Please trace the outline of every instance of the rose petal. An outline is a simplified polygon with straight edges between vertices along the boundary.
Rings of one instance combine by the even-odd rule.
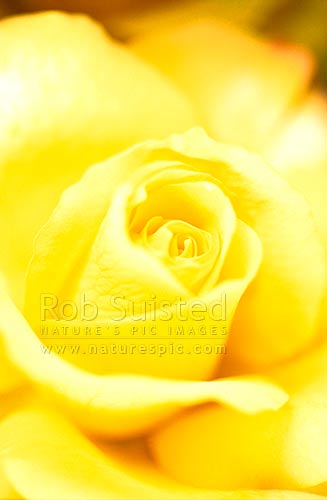
[[[285,120],[275,137],[271,140],[264,153],[266,157],[289,181],[295,187],[305,195],[313,209],[315,220],[327,247],[326,197],[327,179],[326,163],[327,153],[327,105],[326,96],[313,92],[294,109]]]
[[[116,194],[112,204],[116,206],[116,212],[112,217],[112,225],[123,211],[117,211],[117,203],[121,208],[125,198],[130,211],[136,210],[133,225],[137,229],[143,221],[149,220],[152,215],[159,214],[168,220],[183,221],[207,232],[212,238],[212,249],[204,260],[199,265],[202,271],[208,274],[205,281],[198,278],[199,282],[198,287],[194,289],[190,286],[191,290],[199,295],[205,289],[210,289],[218,281],[220,272],[235,229],[235,215],[229,200],[221,190],[215,178],[211,176],[204,176],[200,173],[196,174],[192,171],[187,171],[187,166],[182,163],[165,167],[165,162],[155,162],[151,170],[152,177],[147,167],[147,177],[138,183],[134,176],[129,176],[127,192],[120,191]],[[188,284],[195,279],[190,272],[185,272],[185,280]],[[118,231],[126,227],[127,221],[118,226]],[[128,193],[132,200],[127,201]],[[143,193],[143,200],[139,199],[142,194],[137,193]],[[196,276],[201,275],[197,270]],[[210,265],[207,271],[206,264]],[[171,268],[168,262],[167,267]],[[132,199],[136,197],[136,201]]]
[[[124,9],[121,11],[104,17],[102,21],[109,31],[116,37],[120,39],[127,39],[131,37],[142,35],[153,32],[155,27],[156,31],[169,27],[174,27],[186,22],[191,22],[199,19],[216,18],[222,18],[249,27],[263,26],[274,12],[285,4],[288,0],[266,0],[264,3],[259,0],[240,0],[228,2],[224,0],[188,0],[188,3],[180,2],[159,2],[148,5],[144,5],[143,8]]]
[[[100,316],[108,317],[108,306],[102,307],[101,300],[109,296],[127,296],[128,300],[135,301],[140,297],[148,297],[153,296],[167,300],[179,296],[187,299],[193,296],[195,291],[200,297],[204,289],[211,289],[217,282],[236,226],[235,215],[228,198],[213,184],[211,193],[203,188],[204,183],[202,174],[197,177],[193,172],[183,171],[183,167],[164,176],[167,186],[160,178],[160,167],[154,165],[153,176],[158,168],[159,175],[155,185],[157,189],[166,187],[162,201],[156,190],[154,191],[155,205],[149,200],[148,215],[150,219],[151,210],[167,218],[185,220],[199,228],[205,229],[210,234],[217,234],[220,241],[220,247],[212,250],[217,253],[208,276],[200,290],[193,290],[188,284],[193,278],[191,269],[185,273],[185,282],[180,283],[175,277],[177,273],[171,274],[172,269],[169,263],[160,262],[148,248],[140,248],[131,241],[128,233],[127,206],[130,213],[136,209],[131,200],[128,207],[128,199],[134,194],[146,189],[146,182],[139,185],[134,177],[130,174],[126,189],[117,189],[108,212],[102,224],[88,257],[88,261],[80,274],[76,295],[87,292],[98,305]],[[44,232],[49,232],[47,226]],[[247,275],[246,269],[242,274]],[[210,184],[210,177],[206,183]],[[155,283],[152,276],[156,276]],[[34,258],[38,259],[37,253]]]
[[[325,95],[314,91],[295,107],[285,119],[283,124],[262,153],[289,181],[294,187],[304,194],[313,210],[314,220],[325,248],[327,251],[327,205],[325,193],[327,189],[327,103]],[[321,335],[324,339],[327,328],[327,293],[321,309],[322,313],[320,322]]]
[[[287,367],[275,375],[280,384],[282,379],[285,386],[293,386],[293,394],[288,403],[276,412],[268,411],[252,416],[242,414],[230,409],[210,405],[193,409],[178,417],[155,434],[151,440],[151,448],[158,464],[175,478],[192,486],[228,489],[233,488],[284,488],[305,489],[319,485],[327,480],[327,429],[326,425],[327,411],[327,349],[326,344],[318,353]],[[307,376],[308,382],[302,381]],[[298,380],[299,373],[302,380]]]
[[[311,56],[303,49],[293,47],[292,51],[301,55],[294,57],[289,56],[289,50],[284,51],[230,25],[212,19],[196,21],[171,28],[156,30],[132,40],[130,44],[134,51],[166,74],[188,94],[196,105],[204,125],[212,137],[218,140],[246,147],[254,151],[265,142],[278,125],[288,106],[301,95],[312,75],[313,62]]]
[[[135,500],[146,498],[153,498],[165,500],[210,500],[319,500],[319,496],[289,491],[236,491],[224,492],[190,488],[170,480],[162,475],[144,457],[133,464],[133,458],[127,448],[123,448],[123,459],[108,447],[106,455],[100,451],[67,422],[55,413],[38,408],[28,407],[26,409],[14,414],[0,425],[0,434],[1,460],[6,476],[13,487],[25,498],[32,498],[36,500],[54,500],[60,498],[86,500],[92,499]]]
[[[217,177],[228,192],[238,217],[254,228],[260,239],[263,246],[263,261],[257,277],[243,296],[235,315],[232,329],[228,344],[229,354],[225,359],[227,367],[226,373],[249,370],[257,371],[265,367],[293,356],[314,340],[316,333],[316,324],[324,292],[325,272],[325,256],[316,232],[309,207],[301,196],[290,187],[288,183],[265,165],[256,157],[247,154],[241,150],[221,145],[209,140],[205,142],[197,129],[182,136],[172,138],[170,148],[195,160],[206,158],[207,163],[196,162],[196,166],[216,173]]]
[[[94,432],[114,437],[139,434],[177,412],[180,408],[208,401],[212,401],[237,407],[240,411],[255,412],[278,407],[283,404],[287,398],[286,394],[277,387],[264,380],[245,377],[231,381],[194,382],[169,380],[127,375],[97,376],[83,371],[52,354],[47,355],[41,350],[39,341],[19,312],[4,294],[0,303],[0,330],[4,339],[9,356],[30,379],[46,389],[48,394],[60,403],[84,426]]]
[[[1,261],[14,287],[14,276],[17,280],[15,288],[20,289],[23,274],[31,252],[33,239],[41,224],[45,222],[55,205],[62,190],[76,180],[89,165],[140,140],[165,136],[174,131],[183,131],[196,123],[192,115],[191,107],[184,96],[154,70],[111,39],[101,27],[86,17],[61,13],[48,12],[40,14],[12,17],[1,21],[0,42],[2,49],[1,63],[0,100],[1,183],[7,187],[2,192],[0,210],[7,216],[1,218]]]
[[[13,488],[10,481],[6,478],[5,474],[0,465],[0,498],[4,500],[14,500],[22,498]]]
[[[1,337],[0,342],[1,347],[0,352],[0,394],[6,393],[14,389],[21,384],[22,378],[20,374],[17,370],[8,360],[3,347]]]
[[[251,228],[238,221],[237,226],[222,271],[221,283],[213,287],[213,289],[197,298],[182,302],[176,304],[185,304],[180,315],[178,308],[173,306],[159,310],[150,307],[151,301],[146,302],[146,313],[138,315],[133,312],[131,318],[123,309],[119,309],[120,318],[115,318],[110,309],[111,301],[97,299],[97,306],[102,308],[99,312],[104,321],[97,318],[86,327],[83,320],[66,321],[48,320],[35,323],[35,330],[44,344],[68,361],[94,373],[104,374],[124,372],[194,380],[212,378],[219,362],[226,351],[224,347],[232,319],[239,300],[247,285],[255,275],[261,260],[261,247],[257,236]],[[84,335],[85,328],[93,329],[93,335]],[[166,289],[163,303],[167,303],[168,294]],[[200,316],[193,312],[200,306]],[[162,290],[158,291],[161,297]],[[116,350],[111,350],[114,345]],[[151,283],[152,274],[149,277]],[[111,293],[110,287],[107,293]],[[156,303],[160,304],[156,297]]]

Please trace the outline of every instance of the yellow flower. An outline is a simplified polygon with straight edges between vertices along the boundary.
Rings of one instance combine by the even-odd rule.
[[[320,97],[313,94],[285,120],[285,111],[303,91],[311,62],[306,56],[270,47],[214,23],[193,25],[133,41],[133,50],[160,67],[161,73],[109,38],[86,18],[53,13],[9,19],[0,25],[1,59],[0,106],[3,119],[0,123],[2,188],[8,191],[0,203],[2,243],[0,297],[1,412],[0,433],[0,498],[48,499],[187,500],[314,500],[326,492],[327,434],[326,344],[318,330],[325,283],[325,256],[307,200],[291,185],[303,190],[312,202],[321,235],[324,227],[315,194],[323,165],[322,134],[307,135],[299,155],[291,145],[308,127],[309,117],[321,133]],[[307,188],[307,144],[314,146],[315,181]],[[19,307],[22,278],[29,256],[23,309]],[[6,290],[8,281],[14,291],[15,304]],[[261,157],[272,160],[282,176]],[[10,237],[10,228],[15,230],[15,245]],[[225,55],[220,61],[218,53],[224,46]]]
[[[257,233],[255,207],[250,214],[241,196],[253,198],[252,204],[256,206],[259,186],[255,187],[250,182],[258,182],[258,172],[264,168],[258,160],[241,151],[219,146],[196,129],[183,136],[175,136],[163,142],[147,142],[90,169],[80,182],[65,192],[55,212],[36,238],[34,254],[28,270],[25,310],[29,322],[40,335],[51,335],[59,319],[64,321],[69,344],[73,335],[71,322],[81,327],[90,318],[89,326],[98,325],[105,337],[127,340],[127,351],[95,356],[67,355],[81,366],[97,373],[130,372],[178,378],[202,379],[211,376],[217,364],[216,345],[225,343],[233,314],[246,287],[253,278],[261,262],[261,240]],[[138,352],[145,340],[163,341],[168,352],[151,353],[149,344],[144,352]],[[201,334],[212,344],[212,355],[198,353]],[[182,339],[179,353],[170,348],[169,339],[176,343]],[[88,313],[81,309],[81,297],[88,307]],[[319,247],[313,239],[312,244],[319,257]],[[259,197],[267,199],[263,191]]]

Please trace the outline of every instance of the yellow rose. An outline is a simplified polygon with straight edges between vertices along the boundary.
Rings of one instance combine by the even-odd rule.
[[[252,293],[260,294],[265,285],[269,290],[270,276],[265,270],[265,258],[276,271],[278,262],[293,258],[291,242],[301,249],[296,255],[302,259],[309,253],[314,256],[315,272],[303,273],[304,264],[287,268],[297,274],[282,272],[279,277],[280,295],[293,278],[295,286],[306,273],[305,283],[291,288],[297,312],[302,287],[307,289],[315,276],[310,312],[317,311],[322,290],[323,256],[304,200],[281,178],[258,158],[242,150],[218,144],[197,128],[183,135],[175,135],[166,140],[146,142],[89,169],[80,181],[65,192],[51,218],[39,233],[28,274],[25,310],[27,318],[33,326],[40,316],[40,296],[46,286],[46,297],[58,299],[58,308],[48,303],[45,309],[45,326],[71,315],[72,301],[67,312],[60,304],[85,292],[98,307],[97,316],[90,324],[101,320],[110,325],[113,315],[109,300],[111,296],[124,296],[134,303],[152,293],[169,300],[179,293],[191,309],[192,299],[201,299],[201,305],[207,305],[223,291],[226,295],[228,324],[244,288],[260,268],[252,284],[261,283]],[[302,423],[303,398],[298,390],[288,406],[276,413],[287,399],[286,393],[277,387],[284,379],[274,372],[270,378],[250,376],[201,382],[191,381],[208,377],[218,359],[199,352],[171,355],[166,359],[157,355],[131,355],[97,357],[72,355],[68,362],[41,347],[31,327],[2,293],[0,327],[9,357],[31,381],[45,391],[42,408],[39,401],[8,418],[2,426],[4,449],[11,450],[4,455],[5,478],[26,498],[46,495],[44,482],[38,483],[32,470],[41,470],[57,497],[84,493],[84,498],[105,498],[113,488],[104,456],[54,413],[50,406],[58,405],[81,426],[94,436],[120,439],[142,435],[183,408],[205,402],[221,402],[217,409],[198,410],[210,412],[204,436],[212,444],[215,415],[237,423],[239,417],[242,430],[247,422],[256,429],[251,438],[258,450],[251,461],[243,445],[241,457],[248,464],[248,474],[228,479],[221,464],[213,473],[213,478],[199,466],[197,476],[187,460],[169,460],[171,442],[179,442],[179,448],[191,457],[193,451],[184,447],[189,441],[187,419],[183,434],[177,427],[183,416],[179,417],[176,423],[151,437],[151,447],[160,464],[179,480],[201,488],[260,488],[265,480],[268,487],[307,488],[323,482],[325,446],[316,437],[309,455],[319,453],[319,461],[310,468],[306,477],[295,468],[292,460],[297,442],[280,442],[280,455],[286,454],[286,462],[267,480],[267,471],[275,455],[268,448],[269,458],[258,471],[257,463],[266,447],[265,427],[267,418],[279,440],[282,427],[296,412],[295,437]],[[138,479],[129,476],[130,485],[121,492],[121,482],[127,477],[114,452],[109,446],[117,498],[132,492]],[[312,413],[321,439],[325,410],[318,407],[313,399]],[[55,454],[49,454],[47,435],[61,435]],[[73,466],[73,478],[63,476],[62,461]],[[180,489],[171,490],[160,485],[161,494],[179,495]],[[144,484],[141,490],[150,497],[159,491]],[[38,444],[34,446],[30,431],[38,428]],[[126,333],[138,318],[127,317]],[[169,320],[170,327],[183,325],[183,319]],[[155,325],[163,332],[166,322],[156,318]],[[192,442],[196,449],[203,436],[200,431]],[[65,451],[71,447],[78,450],[78,459]],[[28,458],[21,464],[21,447],[28,452]],[[210,324],[210,316],[205,314],[205,325]],[[209,446],[204,455],[213,456]],[[152,315],[141,322],[146,326]],[[292,409],[299,398],[299,408]],[[177,378],[192,379],[178,382]],[[259,430],[263,425],[263,438]],[[80,476],[87,469],[85,478]]]
[[[213,134],[216,118],[205,101],[206,113],[201,113],[198,100],[191,94],[195,114],[186,98],[168,80],[114,43],[84,18],[50,14],[5,21],[0,37],[4,41],[2,109],[8,113],[0,129],[4,146],[1,183],[10,193],[1,204],[4,253],[1,263],[7,281],[20,280],[37,225],[39,229],[27,273],[24,313],[10,300],[4,279],[0,284],[1,417],[0,428],[0,499],[117,499],[314,500],[326,493],[327,433],[326,343],[320,338],[317,326],[324,289],[325,258],[307,201],[285,179],[256,154],[210,139],[200,127],[164,138],[172,132],[182,132],[199,120]],[[233,141],[252,147],[281,167],[298,172],[298,157],[288,154],[289,136],[300,117],[317,116],[314,96],[289,119],[271,142],[269,133],[258,126],[259,115],[245,117],[256,101],[250,99],[243,113],[244,135],[238,127]],[[299,74],[289,73],[269,87],[270,73],[261,84],[261,121],[270,127],[302,83]],[[245,40],[235,34],[224,79],[216,92],[227,115],[226,135],[236,123],[230,104],[218,95],[229,95],[231,83],[239,81],[232,52]],[[29,199],[13,197],[19,173],[25,188],[33,189]],[[50,213],[60,192],[94,162],[79,181],[64,191],[54,211]],[[17,230],[19,246],[8,242],[9,226]],[[21,214],[28,210],[31,221],[24,234]],[[253,57],[258,72],[265,59]],[[105,157],[145,139],[113,157]],[[320,162],[319,138],[314,149]],[[175,46],[171,58],[180,57]],[[31,93],[41,75],[41,85]],[[33,68],[42,68],[35,77]]]

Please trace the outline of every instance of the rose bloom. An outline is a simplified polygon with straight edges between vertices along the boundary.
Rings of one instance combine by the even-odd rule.
[[[0,383],[1,411],[0,434],[0,494],[2,499],[227,500],[287,500],[323,498],[327,493],[327,390],[325,321],[323,312],[326,234],[324,185],[326,156],[325,97],[309,88],[313,73],[313,60],[304,49],[264,42],[216,20],[204,20],[137,34],[124,45],[112,39],[101,26],[83,16],[52,12],[8,18],[0,22],[1,253],[0,320]]]

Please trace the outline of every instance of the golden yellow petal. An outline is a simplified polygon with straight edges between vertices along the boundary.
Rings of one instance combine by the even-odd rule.
[[[85,372],[66,362],[54,354],[46,354],[42,349],[39,341],[15,306],[10,301],[3,293],[0,303],[0,330],[4,339],[9,358],[24,372],[26,376],[46,391],[47,396],[55,401],[85,428],[92,432],[112,437],[123,437],[141,434],[184,407],[204,402],[211,401],[236,407],[241,411],[252,413],[271,408],[279,408],[287,399],[286,393],[266,380],[244,377],[239,379],[204,382],[182,381],[127,375],[115,375],[99,376]]]
[[[209,405],[189,410],[155,433],[151,441],[152,452],[159,465],[174,478],[192,486],[228,489],[235,488],[268,488],[307,489],[319,486],[327,480],[327,430],[326,426],[327,410],[327,374],[326,355],[326,345],[315,353],[288,366],[275,374],[275,379],[291,389],[291,397],[288,403],[277,411],[267,411],[252,416],[243,414],[231,409]]]
[[[16,278],[16,291],[21,290],[21,282],[32,248],[32,242],[37,230],[47,220],[63,189],[76,180],[89,165],[141,140],[163,137],[172,132],[185,130],[195,124],[190,104],[178,90],[162,76],[119,44],[113,41],[99,25],[84,16],[51,12],[39,14],[11,17],[0,22],[0,43],[2,48],[0,94],[0,140],[1,144],[0,181],[7,188],[2,191],[0,211],[7,216],[1,218],[1,233],[3,237],[1,248],[1,262],[13,285]]]
[[[262,26],[276,10],[284,5],[287,0],[266,0],[264,3],[259,0],[230,0],[227,2],[224,0],[188,0],[188,2],[178,1],[159,1],[155,3],[146,4],[141,7],[135,5],[131,8],[123,9],[110,15],[103,14],[102,22],[108,28],[109,32],[120,39],[127,39],[131,37],[142,35],[166,28],[171,28],[186,22],[191,22],[199,19],[216,18],[229,20],[235,23],[250,27]]]
[[[131,40],[130,45],[136,53],[159,68],[185,91],[195,103],[203,124],[212,137],[218,140],[246,147],[255,151],[270,138],[271,133],[275,130],[290,104],[300,97],[312,74],[312,57],[303,49],[294,49],[295,57],[291,57],[288,50],[264,42],[241,30],[213,19],[187,23],[144,34]]]
[[[327,105],[326,96],[313,92],[307,97],[293,110],[289,114],[275,136],[266,147],[264,154],[269,161],[288,179],[290,183],[305,195],[313,209],[315,220],[326,247],[327,247],[327,222],[326,213],[327,209],[325,192],[327,188]]]
[[[26,499],[56,500],[60,498],[86,500],[94,499],[135,500],[155,498],[161,500],[320,500],[318,495],[287,491],[223,491],[199,489],[185,486],[166,477],[156,470],[152,463],[142,455],[133,453],[128,447],[123,446],[120,454],[108,445],[105,453],[92,444],[67,422],[55,413],[36,407],[28,407],[7,418],[0,426],[0,445],[1,449],[0,460],[7,481]]]

